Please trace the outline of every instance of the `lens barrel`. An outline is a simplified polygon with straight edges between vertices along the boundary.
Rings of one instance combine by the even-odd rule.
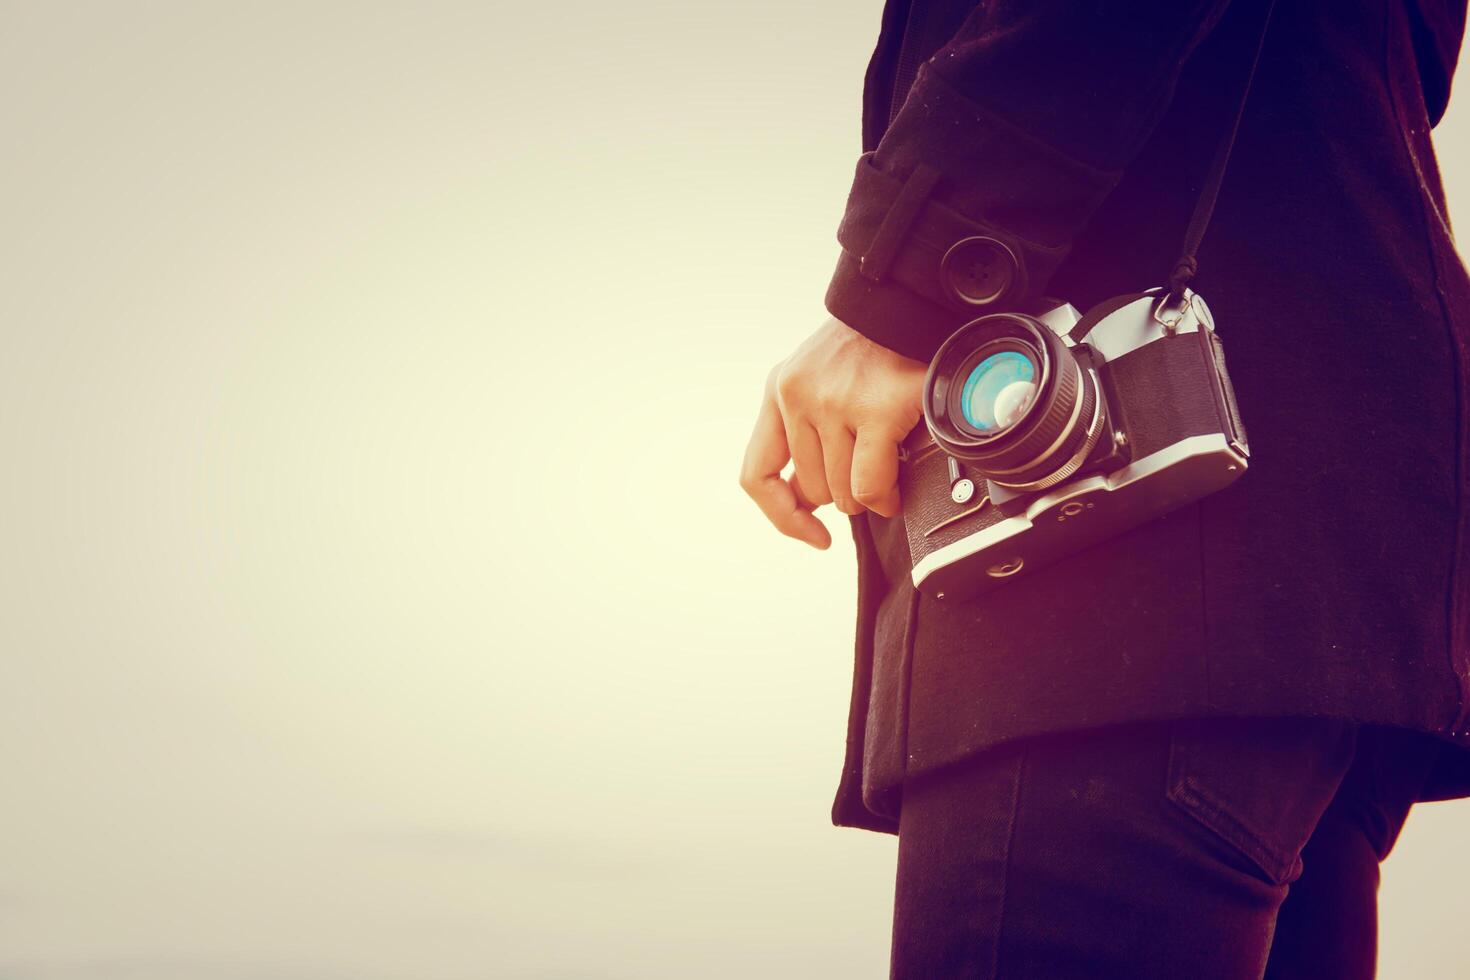
[[[988,314],[963,326],[944,342],[927,369],[923,393],[923,410],[932,438],[943,451],[964,462],[996,484],[1022,490],[1038,490],[1057,484],[1078,470],[1095,445],[1102,426],[1102,397],[1096,374],[1084,368],[1070,348],[1055,332],[1035,318],[1013,313]]]

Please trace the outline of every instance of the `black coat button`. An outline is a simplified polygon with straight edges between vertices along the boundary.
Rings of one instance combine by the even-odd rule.
[[[984,236],[975,236],[959,240],[949,248],[940,264],[941,288],[954,304],[964,308],[991,306],[1007,298],[1016,287],[1020,271],[1019,261],[1012,249],[999,240]]]

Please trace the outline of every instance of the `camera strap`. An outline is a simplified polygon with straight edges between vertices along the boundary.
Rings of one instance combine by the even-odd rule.
[[[1198,270],[1196,254],[1211,219],[1264,45],[1264,41],[1275,5],[1275,0],[1265,0],[1265,10],[1253,53],[1230,128],[1215,155],[1198,198],[1186,232],[1182,252],[1169,277],[1168,300],[1175,302],[1182,300],[1184,291]]]

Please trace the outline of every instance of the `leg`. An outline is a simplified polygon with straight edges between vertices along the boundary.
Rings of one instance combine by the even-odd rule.
[[[1372,980],[1375,974],[1379,860],[1361,826],[1341,806],[1330,806],[1302,854],[1304,869],[1281,908],[1265,974],[1266,980],[1301,980],[1328,976],[1340,980]]]
[[[1351,760],[1354,725],[1307,719],[1252,719],[1130,725],[1030,739],[1002,746],[949,770],[910,781],[905,787],[901,820],[892,969],[894,978],[1030,978],[1260,980],[1278,909],[1301,866],[1298,857]]]
[[[1376,969],[1378,865],[1388,855],[1433,764],[1438,747],[1417,733],[1375,726],[1362,729],[1354,762],[1303,852],[1304,869],[1280,910],[1266,973],[1267,980],[1293,980],[1326,976],[1348,980],[1372,980]]]

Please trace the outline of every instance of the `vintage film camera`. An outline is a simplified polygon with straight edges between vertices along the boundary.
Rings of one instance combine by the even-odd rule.
[[[915,586],[931,597],[954,600],[976,595],[1227,486],[1245,473],[1249,450],[1211,315],[1202,297],[1187,290],[1175,299],[1161,289],[1109,299],[1080,316],[1070,304],[1058,304],[1038,316],[998,312],[968,322],[945,341],[929,365],[923,391],[924,420],[900,447],[900,486]]]

